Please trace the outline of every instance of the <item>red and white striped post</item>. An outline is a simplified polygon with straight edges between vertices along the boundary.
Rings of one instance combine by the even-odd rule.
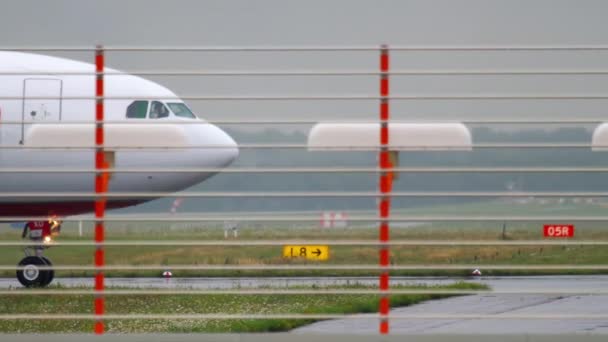
[[[105,289],[103,268],[105,263],[104,246],[105,232],[104,221],[106,200],[102,195],[107,192],[108,178],[104,147],[104,51],[102,46],[97,46],[95,56],[95,70],[96,74],[95,93],[96,97],[95,108],[96,118],[95,141],[95,166],[96,170],[95,183],[95,192],[97,196],[95,200],[95,215],[96,219],[95,228],[95,238],[96,248],[94,257],[95,267],[97,268],[95,278],[95,288],[94,311],[96,318],[94,329],[95,334],[103,334],[105,330],[103,319],[105,308],[104,287]]]
[[[390,195],[392,184],[391,165],[389,151],[389,50],[387,45],[382,45],[380,51],[380,150],[379,154],[380,182],[380,188],[379,215],[380,219],[379,234],[380,245],[379,256],[380,267],[382,268],[379,281],[379,287],[381,292],[388,292],[389,288],[389,276],[388,267],[390,263],[389,237],[389,224],[388,219],[390,215]],[[389,334],[389,321],[388,317],[390,308],[389,293],[382,293],[379,304],[380,324],[379,329],[381,334]]]

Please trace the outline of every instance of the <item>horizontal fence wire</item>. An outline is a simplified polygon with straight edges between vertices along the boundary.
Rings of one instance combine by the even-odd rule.
[[[267,70],[252,71],[248,70],[223,70],[219,71],[209,70],[173,70],[169,71],[139,70],[105,71],[103,77],[119,77],[132,75],[143,76],[217,76],[225,77],[234,76],[346,76],[379,76],[384,74],[392,76],[476,76],[480,75],[499,76],[521,76],[530,75],[534,76],[553,75],[608,75],[608,69],[574,69],[570,70],[556,69],[537,70],[533,69],[501,70],[497,69],[485,70],[456,69],[446,70],[421,70],[417,69],[407,70],[397,70],[386,72],[374,70],[337,70],[283,70],[279,71]],[[96,72],[78,71],[57,71],[29,70],[27,71],[0,71],[0,76],[39,75],[64,76],[95,76]]]
[[[465,191],[441,192],[437,191],[401,192],[396,191],[386,194],[375,192],[349,192],[345,191],[303,192],[294,191],[270,192],[255,192],[251,191],[243,192],[199,192],[191,191],[177,194],[165,192],[108,192],[104,193],[86,192],[0,192],[0,198],[54,198],[58,197],[69,198],[106,198],[110,199],[123,198],[151,198],[166,197],[172,195],[183,198],[346,198],[407,197],[486,197],[526,198],[531,197],[608,197],[608,192],[560,192],[556,191],[546,192],[515,192],[502,191],[498,192],[488,191],[479,192]]]
[[[281,143],[267,144],[250,144],[244,143],[237,146],[233,145],[219,145],[215,144],[201,145],[170,146],[164,145],[120,146],[109,146],[105,149],[112,150],[142,150],[153,149],[157,150],[161,149],[174,150],[212,149],[312,149],[315,151],[340,151],[344,150],[357,151],[376,151],[382,148],[378,146],[338,145],[310,146],[306,144],[285,144]],[[548,149],[565,148],[588,149],[604,149],[608,150],[608,145],[593,144],[585,143],[478,143],[466,147],[455,145],[411,145],[405,146],[391,145],[391,150],[406,151],[438,151],[453,150],[460,151],[465,148],[480,149]],[[15,145],[1,145],[0,149],[49,150],[89,150],[97,148],[92,145],[39,146]]]
[[[380,168],[368,167],[255,167],[222,168],[204,167],[202,168],[108,168],[103,170],[109,173],[197,173],[202,172],[243,173],[376,173],[381,171]],[[568,167],[556,166],[554,167],[398,167],[390,169],[392,172],[401,173],[603,173],[608,172],[608,167]],[[67,168],[29,167],[27,168],[0,168],[0,173],[97,173],[97,170],[89,168]]]
[[[471,270],[472,264],[427,264],[393,265],[384,266],[360,264],[354,265],[343,264],[331,265],[320,265],[316,264],[304,265],[297,264],[289,265],[273,264],[233,265],[217,264],[219,265],[206,264],[204,265],[107,265],[103,266],[77,265],[35,266],[40,270],[72,271],[163,271],[167,269],[185,271],[250,271],[254,270],[283,271],[335,271],[339,270],[346,271],[376,271],[389,270],[393,271],[416,270],[439,270],[443,271],[450,270]],[[608,265],[596,264],[538,264],[532,265],[528,264],[522,265],[500,264],[481,264],[474,267],[489,270],[545,270],[594,270],[599,271],[608,270]],[[26,270],[27,266],[20,266],[0,265],[0,271]]]
[[[368,290],[360,289],[327,289],[319,288],[310,290],[302,289],[269,288],[259,289],[242,289],[228,290],[224,289],[196,290],[189,289],[167,290],[147,289],[143,288],[141,289],[123,290],[105,289],[104,295],[118,296],[133,295],[379,295],[383,294],[400,295],[416,295],[420,294],[439,295],[494,295],[499,294],[506,295],[510,294],[547,295],[608,295],[608,290],[564,289],[524,289],[502,290],[460,290],[456,289],[452,290],[438,289],[394,289],[384,290],[372,289]],[[5,296],[72,296],[95,295],[94,290],[74,290],[70,289],[60,290],[55,290],[51,289],[45,290],[27,289],[29,290],[0,290],[0,295]]]
[[[311,125],[322,123],[357,124],[377,124],[383,120],[355,119],[346,118],[342,120],[275,120],[263,119],[252,121],[253,120],[237,119],[233,120],[221,119],[180,120],[162,119],[149,120],[145,119],[113,120],[111,119],[102,121],[86,120],[63,120],[59,122],[62,124],[83,124],[90,125],[102,123],[106,124],[127,125],[140,125],[144,123],[147,125],[165,125],[169,124],[190,125],[196,125],[198,126],[207,124],[230,125]],[[391,120],[385,121],[394,124],[418,124],[447,123],[458,123],[474,125],[493,124],[592,124],[598,124],[608,120],[608,117],[604,118],[579,118],[575,119],[569,118],[529,119],[470,119],[456,120],[452,119],[438,120],[423,119]],[[37,121],[33,122],[27,122],[27,124],[45,125],[57,125],[57,121]],[[23,121],[6,120],[1,124],[12,125],[23,125]],[[361,113],[367,116],[372,114]]]
[[[483,52],[500,51],[504,52],[533,51],[608,51],[608,45],[598,44],[571,44],[569,45],[389,45],[385,46],[369,45],[352,45],[348,46],[318,45],[281,46],[263,45],[239,46],[110,46],[104,46],[103,51],[108,52],[223,52],[341,52],[357,52],[364,51],[377,52],[384,48],[393,51],[445,52],[449,51],[472,52]],[[94,52],[98,47],[89,46],[3,46],[0,50],[23,51],[54,52]]]
[[[456,240],[391,240],[387,242],[383,242],[372,240],[319,240],[315,239],[299,240],[255,240],[249,241],[245,240],[237,241],[215,240],[196,241],[164,240],[107,241],[103,242],[85,241],[67,241],[63,242],[53,241],[52,243],[29,241],[0,241],[0,246],[6,247],[9,246],[96,246],[100,245],[109,246],[220,246],[218,247],[228,246],[232,247],[239,246],[274,246],[297,245],[318,245],[341,246],[378,246],[382,245],[403,246],[520,246],[604,246],[608,245],[608,241],[594,240],[574,240],[570,241],[548,240],[503,240],[499,241],[467,240],[460,241]]]
[[[525,319],[546,320],[567,319],[588,320],[608,320],[608,314],[519,314],[513,313],[479,314],[444,313],[440,314],[395,314],[383,315],[368,313],[370,314],[166,314],[103,314],[103,320],[137,320],[259,320],[264,319],[318,320],[341,319],[376,319],[388,316],[391,319],[427,320],[474,319]],[[12,315],[0,314],[0,320],[21,320],[25,321],[44,320],[98,320],[101,316],[90,314],[35,314],[30,313]]]
[[[388,218],[380,218],[376,215],[363,216],[357,217],[349,216],[347,221],[372,223],[387,222],[561,222],[608,222],[608,216],[585,216],[581,215],[565,216],[554,215],[550,216],[525,216],[505,215],[501,216],[491,215],[470,216],[466,215],[458,216],[442,216],[434,215],[422,216],[392,215]],[[106,222],[179,222],[224,222],[228,221],[232,222],[236,220],[240,222],[279,222],[283,223],[294,222],[319,222],[319,215],[297,216],[291,216],[281,217],[276,215],[260,216],[234,216],[238,214],[234,212],[229,214],[217,215],[196,215],[188,216],[176,215],[156,216],[136,214],[108,215],[102,220]],[[48,216],[3,216],[1,221],[10,222],[43,221],[48,220]],[[87,216],[79,217],[71,216],[60,218],[65,222],[97,222],[103,219]]]
[[[603,94],[590,95],[586,94],[537,94],[533,95],[525,94],[491,94],[477,95],[455,94],[439,95],[427,94],[393,95],[386,97],[369,94],[322,95],[294,95],[272,94],[270,95],[194,95],[172,96],[146,96],[145,100],[178,101],[182,100],[187,101],[299,101],[306,100],[329,101],[354,100],[391,100],[395,101],[400,100],[608,100],[608,94]],[[0,96],[0,100],[89,100],[94,100],[102,98],[106,101],[119,100],[125,100],[127,101],[141,98],[141,94],[132,94],[134,95],[108,96],[98,97],[92,96]]]

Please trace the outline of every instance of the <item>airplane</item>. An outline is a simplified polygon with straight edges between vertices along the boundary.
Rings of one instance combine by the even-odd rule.
[[[0,195],[0,222],[10,222],[17,217],[65,217],[94,211],[95,179],[95,151],[95,65],[70,59],[22,52],[0,51],[0,170],[0,193],[19,194],[11,197]],[[239,154],[237,143],[224,131],[198,117],[175,93],[161,85],[146,79],[105,67],[105,142],[105,158],[110,168],[123,169],[154,169],[189,168],[210,169],[214,172],[173,173],[169,172],[111,173],[108,192],[151,192],[174,193],[202,182],[233,162]],[[27,256],[20,262],[17,274],[19,281],[26,287],[48,286],[54,274],[51,262],[40,254],[32,255]],[[106,209],[124,208],[155,199],[133,196],[107,199]],[[58,194],[51,197],[39,194]],[[71,193],[76,193],[71,197],[62,197]]]

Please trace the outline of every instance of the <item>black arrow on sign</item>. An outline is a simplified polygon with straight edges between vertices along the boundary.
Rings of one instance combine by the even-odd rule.
[[[321,250],[317,248],[315,251],[311,252],[311,253],[316,255],[318,258],[321,254]]]

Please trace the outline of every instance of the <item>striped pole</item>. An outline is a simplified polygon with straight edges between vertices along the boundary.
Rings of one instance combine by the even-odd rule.
[[[388,125],[389,115],[389,50],[387,45],[382,45],[380,52],[380,148],[379,156],[380,180],[380,192],[379,215],[381,219],[388,219],[390,215],[390,197],[391,185],[389,147],[389,129]],[[381,243],[379,253],[379,263],[382,268],[379,281],[379,287],[381,292],[387,292],[389,291],[389,272],[386,268],[389,266],[390,252],[388,243],[390,238],[389,233],[389,221],[381,221],[379,229],[379,239]],[[382,293],[379,304],[380,324],[379,329],[381,334],[389,334],[389,322],[388,317],[390,306],[389,296],[388,293]]]
[[[95,56],[95,68],[96,74],[95,93],[96,97],[95,108],[96,117],[95,142],[95,166],[96,170],[95,181],[95,191],[97,195],[106,193],[108,180],[107,173],[103,170],[107,168],[104,152],[104,127],[103,123],[104,117],[104,51],[102,46],[97,46]],[[99,335],[103,334],[105,330],[103,318],[105,310],[105,299],[103,294],[105,286],[103,268],[105,264],[105,259],[103,243],[105,238],[105,232],[104,221],[106,200],[99,195],[95,201],[95,216],[97,220],[95,226],[95,238],[96,248],[94,258],[95,266],[97,269],[95,277],[95,288],[94,311],[96,318],[94,328],[94,332]]]

